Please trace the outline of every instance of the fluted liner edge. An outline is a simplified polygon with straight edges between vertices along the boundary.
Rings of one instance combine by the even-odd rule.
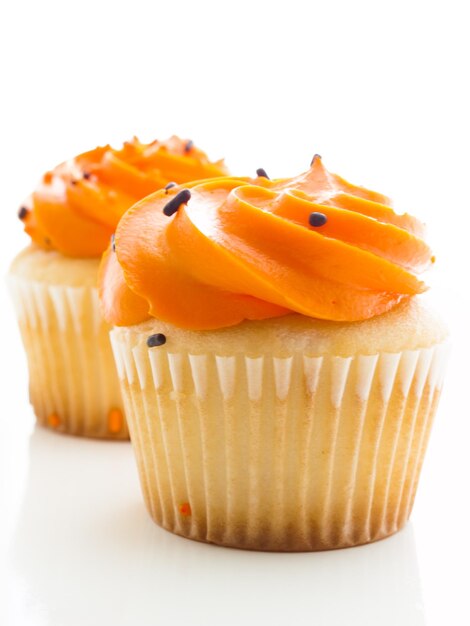
[[[124,329],[114,329],[111,338],[146,505],[154,521],[171,532],[190,538],[238,548],[295,551],[331,549],[366,543],[391,535],[402,527],[410,516],[431,425],[440,393],[448,348],[447,343],[419,350],[348,357],[262,354],[248,357],[242,354],[221,355],[168,351],[165,346],[149,349]]]
[[[28,361],[30,400],[39,423],[60,432],[99,438],[128,439],[129,433],[123,414],[121,393],[109,339],[109,328],[100,315],[97,289],[92,287],[73,287],[47,284],[10,276],[8,280]]]

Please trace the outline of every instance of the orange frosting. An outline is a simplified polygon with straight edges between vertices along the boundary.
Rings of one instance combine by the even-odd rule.
[[[271,181],[263,176],[253,181],[228,177],[201,181],[184,186],[192,191],[189,201],[181,204],[175,214],[169,217],[162,211],[169,200],[181,191],[181,187],[153,194],[137,204],[124,215],[116,231],[115,250],[106,253],[101,266],[100,289],[104,317],[113,325],[132,325],[152,316],[184,328],[201,330],[232,326],[246,319],[263,319],[294,312],[317,318],[340,321],[362,320],[385,312],[404,299],[424,291],[426,286],[415,276],[431,264],[431,251],[422,238],[423,225],[412,216],[395,214],[387,197],[349,183],[325,169],[320,158],[316,156],[309,171],[295,178]],[[320,226],[310,226],[309,217],[314,211],[323,214],[327,222]]]
[[[164,187],[170,182],[182,184],[192,180],[226,175],[227,171],[222,161],[211,163],[203,152],[194,146],[192,142],[173,137],[164,142],[141,143],[137,138],[125,143],[121,149],[115,150],[108,145],[82,154],[46,173],[38,187],[27,201],[21,215],[25,229],[35,243],[46,249],[55,249],[65,255],[75,257],[99,257],[106,248],[119,220],[126,210],[142,198]]]

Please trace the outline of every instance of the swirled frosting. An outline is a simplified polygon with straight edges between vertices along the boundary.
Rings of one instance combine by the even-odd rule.
[[[116,325],[132,325],[152,316],[184,328],[201,330],[232,326],[246,319],[264,319],[294,312],[317,318],[340,321],[364,320],[385,312],[401,301],[425,290],[425,286],[416,276],[432,262],[431,251],[422,238],[423,225],[409,214],[396,214],[385,196],[351,184],[326,170],[318,156],[313,161],[309,171],[295,178],[271,181],[265,177],[250,180],[225,177],[191,184],[182,195],[181,187],[153,194],[138,203],[124,215],[116,231],[115,248],[104,255],[101,269],[100,289],[103,312],[109,322]],[[311,226],[311,214],[319,216],[321,224]]]
[[[165,142],[154,141],[148,144],[142,143],[136,138],[116,150],[107,145],[79,155],[72,160],[61,164],[43,176],[42,180],[20,211],[25,230],[36,244],[46,249],[54,249],[65,255],[75,257],[98,257],[105,250],[120,218],[137,201],[172,182],[182,184],[192,180],[226,175],[227,171],[222,161],[211,163],[205,153],[189,141],[174,136]]]

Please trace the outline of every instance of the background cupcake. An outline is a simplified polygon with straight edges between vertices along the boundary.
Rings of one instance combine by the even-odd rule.
[[[105,317],[115,325],[112,340],[146,504],[155,522],[185,537],[241,548],[273,550],[316,550],[351,546],[380,539],[399,530],[409,517],[442,381],[447,331],[437,317],[415,296],[426,288],[415,276],[432,263],[432,254],[422,238],[422,225],[409,215],[396,215],[385,197],[353,185],[326,171],[318,157],[308,172],[291,180],[271,181],[262,173],[255,186],[226,178],[199,184],[189,190],[171,189],[171,200],[160,192],[135,205],[123,218],[116,232],[115,249],[104,256],[101,280],[101,297]],[[148,309],[151,318],[136,324],[132,313]]]
[[[123,416],[121,399],[108,337],[108,327],[100,315],[96,287],[98,266],[102,252],[106,249],[122,214],[136,201],[155,190],[194,179],[221,175],[227,172],[222,162],[211,163],[205,154],[188,141],[173,137],[164,142],[141,143],[135,138],[116,151],[107,145],[83,154],[45,174],[38,187],[19,210],[19,216],[33,243],[16,257],[11,266],[9,280],[17,311],[21,332],[27,355],[30,375],[30,398],[39,423],[62,432],[80,435],[121,439],[128,438],[127,426]]]

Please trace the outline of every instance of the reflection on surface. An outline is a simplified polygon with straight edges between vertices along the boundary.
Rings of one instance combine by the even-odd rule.
[[[31,436],[29,473],[17,531],[10,552],[10,566],[15,574],[11,598],[19,604],[27,599],[32,612],[21,623],[61,626],[176,624],[201,625],[262,624],[369,625],[424,625],[413,531],[410,525],[398,535],[372,545],[333,552],[288,554],[246,552],[201,544],[174,536],[155,526],[145,512],[140,495],[130,444],[86,441],[57,435],[37,428]]]

